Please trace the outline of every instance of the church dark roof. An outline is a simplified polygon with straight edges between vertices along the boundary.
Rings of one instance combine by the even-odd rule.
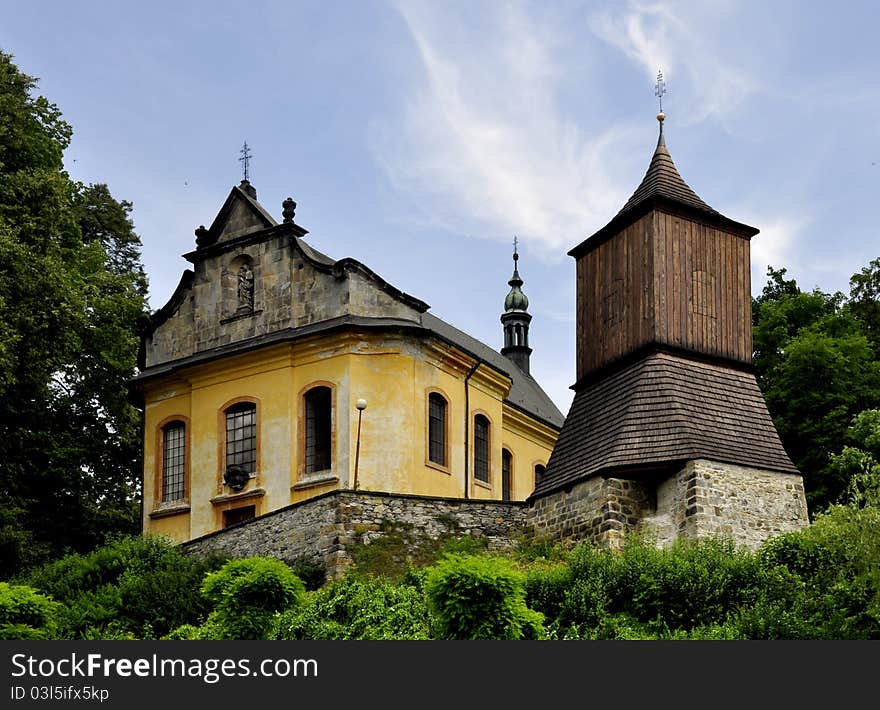
[[[532,495],[540,496],[592,476],[602,474],[633,474],[653,468],[667,469],[688,460],[703,458],[728,463],[790,473],[797,471],[781,444],[753,373],[687,358],[677,354],[657,351],[580,390],[575,396],[543,478]]]
[[[608,224],[567,253],[576,258],[598,246],[612,236],[656,207],[664,208],[697,218],[710,224],[719,226],[747,238],[754,236],[759,230],[753,227],[731,220],[710,206],[696,194],[684,180],[677,169],[666,145],[661,119],[658,142],[648,168],[641,182],[627,202]]]
[[[537,382],[528,374],[524,372],[508,358],[487,345],[427,312],[421,315],[422,325],[445,340],[478,357],[495,369],[507,374],[512,380],[511,388],[506,400],[518,408],[543,420],[557,429],[563,426],[564,416]]]

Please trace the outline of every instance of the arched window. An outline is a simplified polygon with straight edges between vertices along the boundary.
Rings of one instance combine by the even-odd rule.
[[[332,390],[325,386],[318,386],[309,390],[304,397],[306,419],[305,436],[305,473],[312,473],[331,469],[332,463],[331,451],[332,447]]]
[[[537,464],[534,469],[535,479],[535,485],[536,487],[540,484],[543,479],[546,472],[546,467],[541,464]]]
[[[226,469],[235,466],[245,473],[252,474],[256,472],[257,435],[256,420],[256,404],[249,402],[242,402],[231,406],[225,411],[226,427]]]
[[[447,401],[442,395],[436,392],[431,392],[428,398],[428,455],[429,461],[446,467],[447,427]]]
[[[474,479],[487,483],[489,482],[489,462],[490,440],[490,424],[488,418],[481,414],[477,414],[474,418]]]
[[[186,429],[183,421],[172,421],[163,427],[162,432],[163,447],[162,470],[162,503],[184,500],[186,495],[185,486],[186,458]]]
[[[506,501],[511,499],[512,460],[512,453],[507,449],[502,449],[502,500]]]

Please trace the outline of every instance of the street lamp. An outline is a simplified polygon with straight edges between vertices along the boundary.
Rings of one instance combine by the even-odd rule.
[[[359,459],[360,440],[361,430],[361,422],[363,410],[366,408],[367,404],[366,400],[360,397],[356,402],[356,407],[358,411],[358,426],[357,435],[356,452],[354,472],[353,489],[357,490],[357,479]]]

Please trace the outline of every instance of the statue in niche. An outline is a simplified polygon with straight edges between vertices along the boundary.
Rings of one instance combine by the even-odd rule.
[[[254,306],[254,277],[253,272],[247,263],[241,266],[238,275],[238,311],[252,311]]]

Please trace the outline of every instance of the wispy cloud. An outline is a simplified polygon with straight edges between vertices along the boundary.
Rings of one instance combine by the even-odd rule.
[[[593,32],[640,65],[648,77],[653,79],[661,68],[666,79],[673,78],[676,88],[676,110],[682,124],[698,123],[711,116],[724,123],[728,116],[735,116],[738,107],[761,88],[758,78],[736,60],[742,56],[742,48],[725,36],[728,26],[725,18],[736,7],[735,3],[682,0],[678,2],[628,2],[594,14],[590,24]]]
[[[478,236],[508,241],[515,233],[538,255],[556,258],[605,223],[624,202],[633,186],[622,187],[614,175],[634,136],[625,127],[613,126],[586,135],[584,129],[562,110],[557,94],[564,70],[557,55],[565,27],[554,26],[545,16],[543,25],[518,4],[479,4],[479,11],[493,14],[484,24],[492,29],[490,37],[445,16],[438,4],[400,4],[400,9],[424,69],[424,82],[406,106],[400,131],[384,126],[376,129],[376,153],[396,187],[414,196],[432,221]]]

